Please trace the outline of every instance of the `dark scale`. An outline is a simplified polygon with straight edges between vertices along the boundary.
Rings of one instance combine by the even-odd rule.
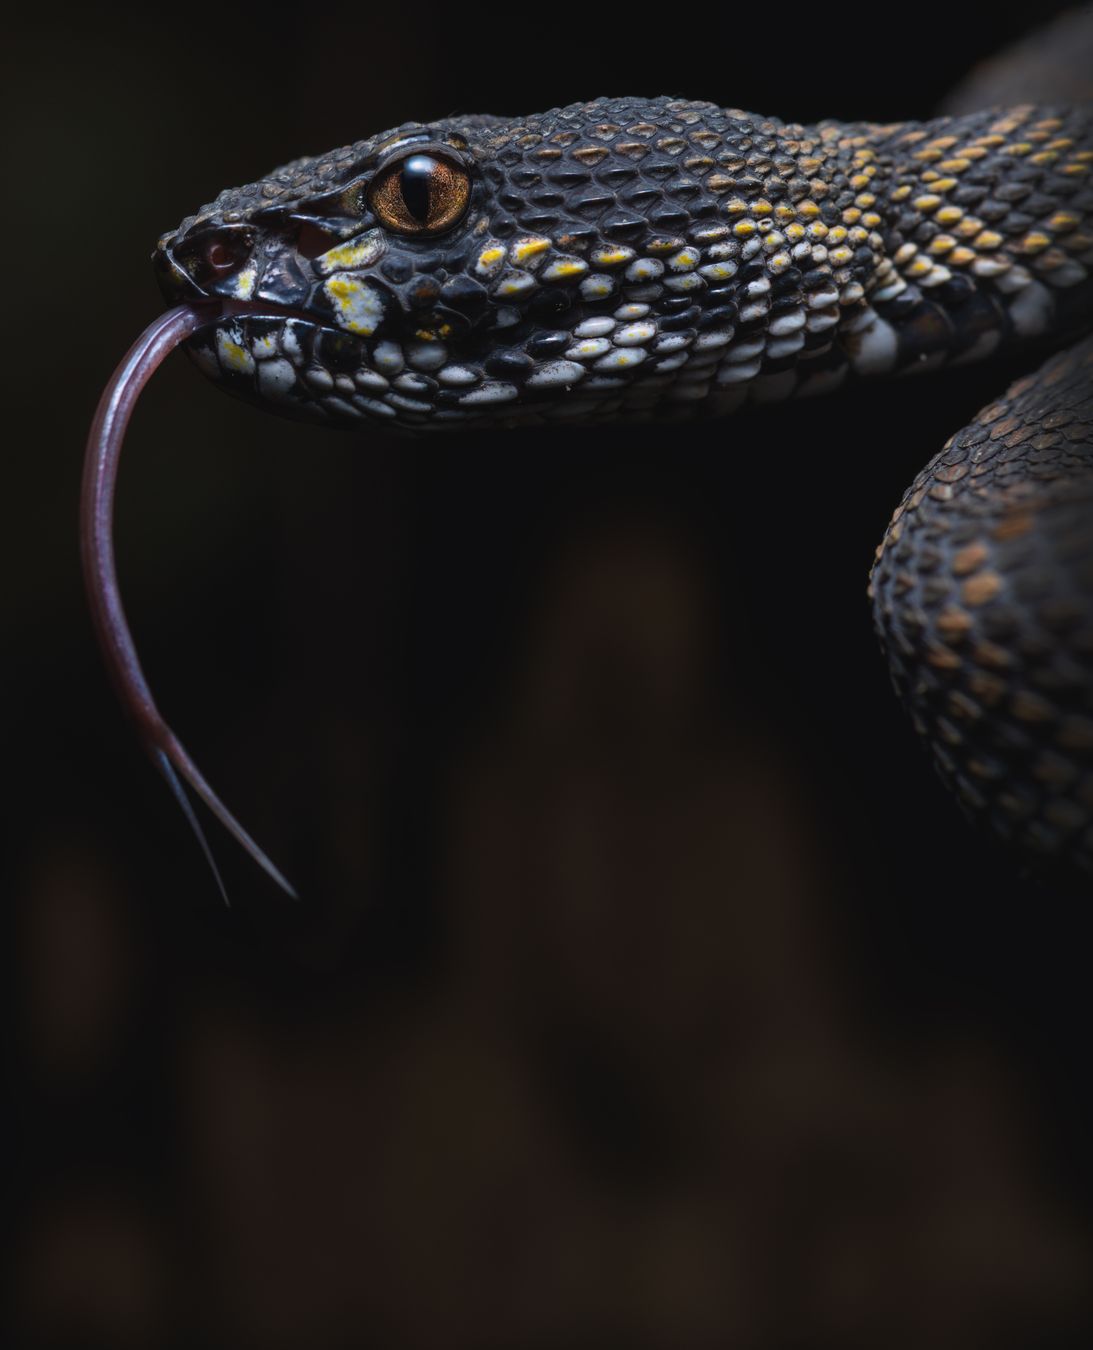
[[[485,359],[485,368],[488,373],[505,378],[522,378],[534,370],[534,358],[522,350],[507,349],[495,352]]]
[[[550,358],[560,355],[573,341],[571,333],[564,331],[540,332],[531,337],[527,344],[527,351],[531,356]]]
[[[557,229],[560,218],[556,213],[536,210],[524,216],[523,221],[527,228],[536,232],[548,233]]]

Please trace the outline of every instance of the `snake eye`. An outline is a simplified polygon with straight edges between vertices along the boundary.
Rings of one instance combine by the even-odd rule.
[[[456,162],[430,153],[418,152],[399,159],[384,167],[373,182],[368,193],[369,204],[382,225],[397,233],[421,236],[437,234],[452,227],[463,215],[470,196],[470,178],[465,168]]]

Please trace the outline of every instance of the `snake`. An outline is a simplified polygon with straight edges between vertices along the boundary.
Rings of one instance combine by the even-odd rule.
[[[874,622],[896,689],[942,778],[968,815],[1035,870],[1093,881],[1093,104],[1026,101],[898,123],[822,121],[809,126],[698,100],[668,97],[599,98],[524,117],[469,115],[405,124],[284,166],[219,196],[158,239],[152,260],[168,309],[139,337],[105,392],[90,435],[82,502],[84,563],[95,626],[118,692],[216,868],[187,786],[281,887],[292,886],[219,799],[159,712],[143,673],[120,600],[112,544],[114,482],[129,412],[155,367],[178,346],[221,389],[276,413],[354,432],[371,427],[414,434],[454,429],[515,436],[525,427],[569,428],[639,420],[673,426],[759,404],[841,391],[853,439],[853,388],[860,380],[926,373],[1024,350],[1040,364],[952,436],[907,489],[878,548],[869,583]]]

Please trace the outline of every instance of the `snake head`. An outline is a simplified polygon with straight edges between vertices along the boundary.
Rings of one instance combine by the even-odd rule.
[[[767,320],[771,306],[768,258],[730,219],[709,151],[743,140],[768,164],[786,127],[702,104],[663,99],[597,100],[514,122],[480,116],[405,126],[319,157],[295,161],[250,186],[228,191],[160,241],[154,257],[168,300],[219,298],[218,316],[187,344],[199,366],[227,389],[284,413],[350,426],[371,418],[408,429],[645,415],[669,396],[671,409],[686,412],[699,373],[704,396],[734,336],[743,344],[743,363],[724,367],[715,394],[730,400],[749,375],[748,327]],[[685,361],[692,388],[675,376]]]

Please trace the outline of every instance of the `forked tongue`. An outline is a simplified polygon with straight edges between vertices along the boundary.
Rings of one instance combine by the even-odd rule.
[[[226,904],[228,895],[206,837],[182,784],[187,784],[258,865],[288,894],[296,899],[296,891],[218,797],[158,711],[140,663],[123,608],[118,587],[112,536],[116,479],[124,435],[135,403],[155,370],[172,351],[216,313],[208,304],[178,305],[155,319],[134,343],[114,373],[99,402],[88,440],[81,496],[81,549],[84,573],[95,630],[112,680],[146,747],[181,806],[210,865]]]

